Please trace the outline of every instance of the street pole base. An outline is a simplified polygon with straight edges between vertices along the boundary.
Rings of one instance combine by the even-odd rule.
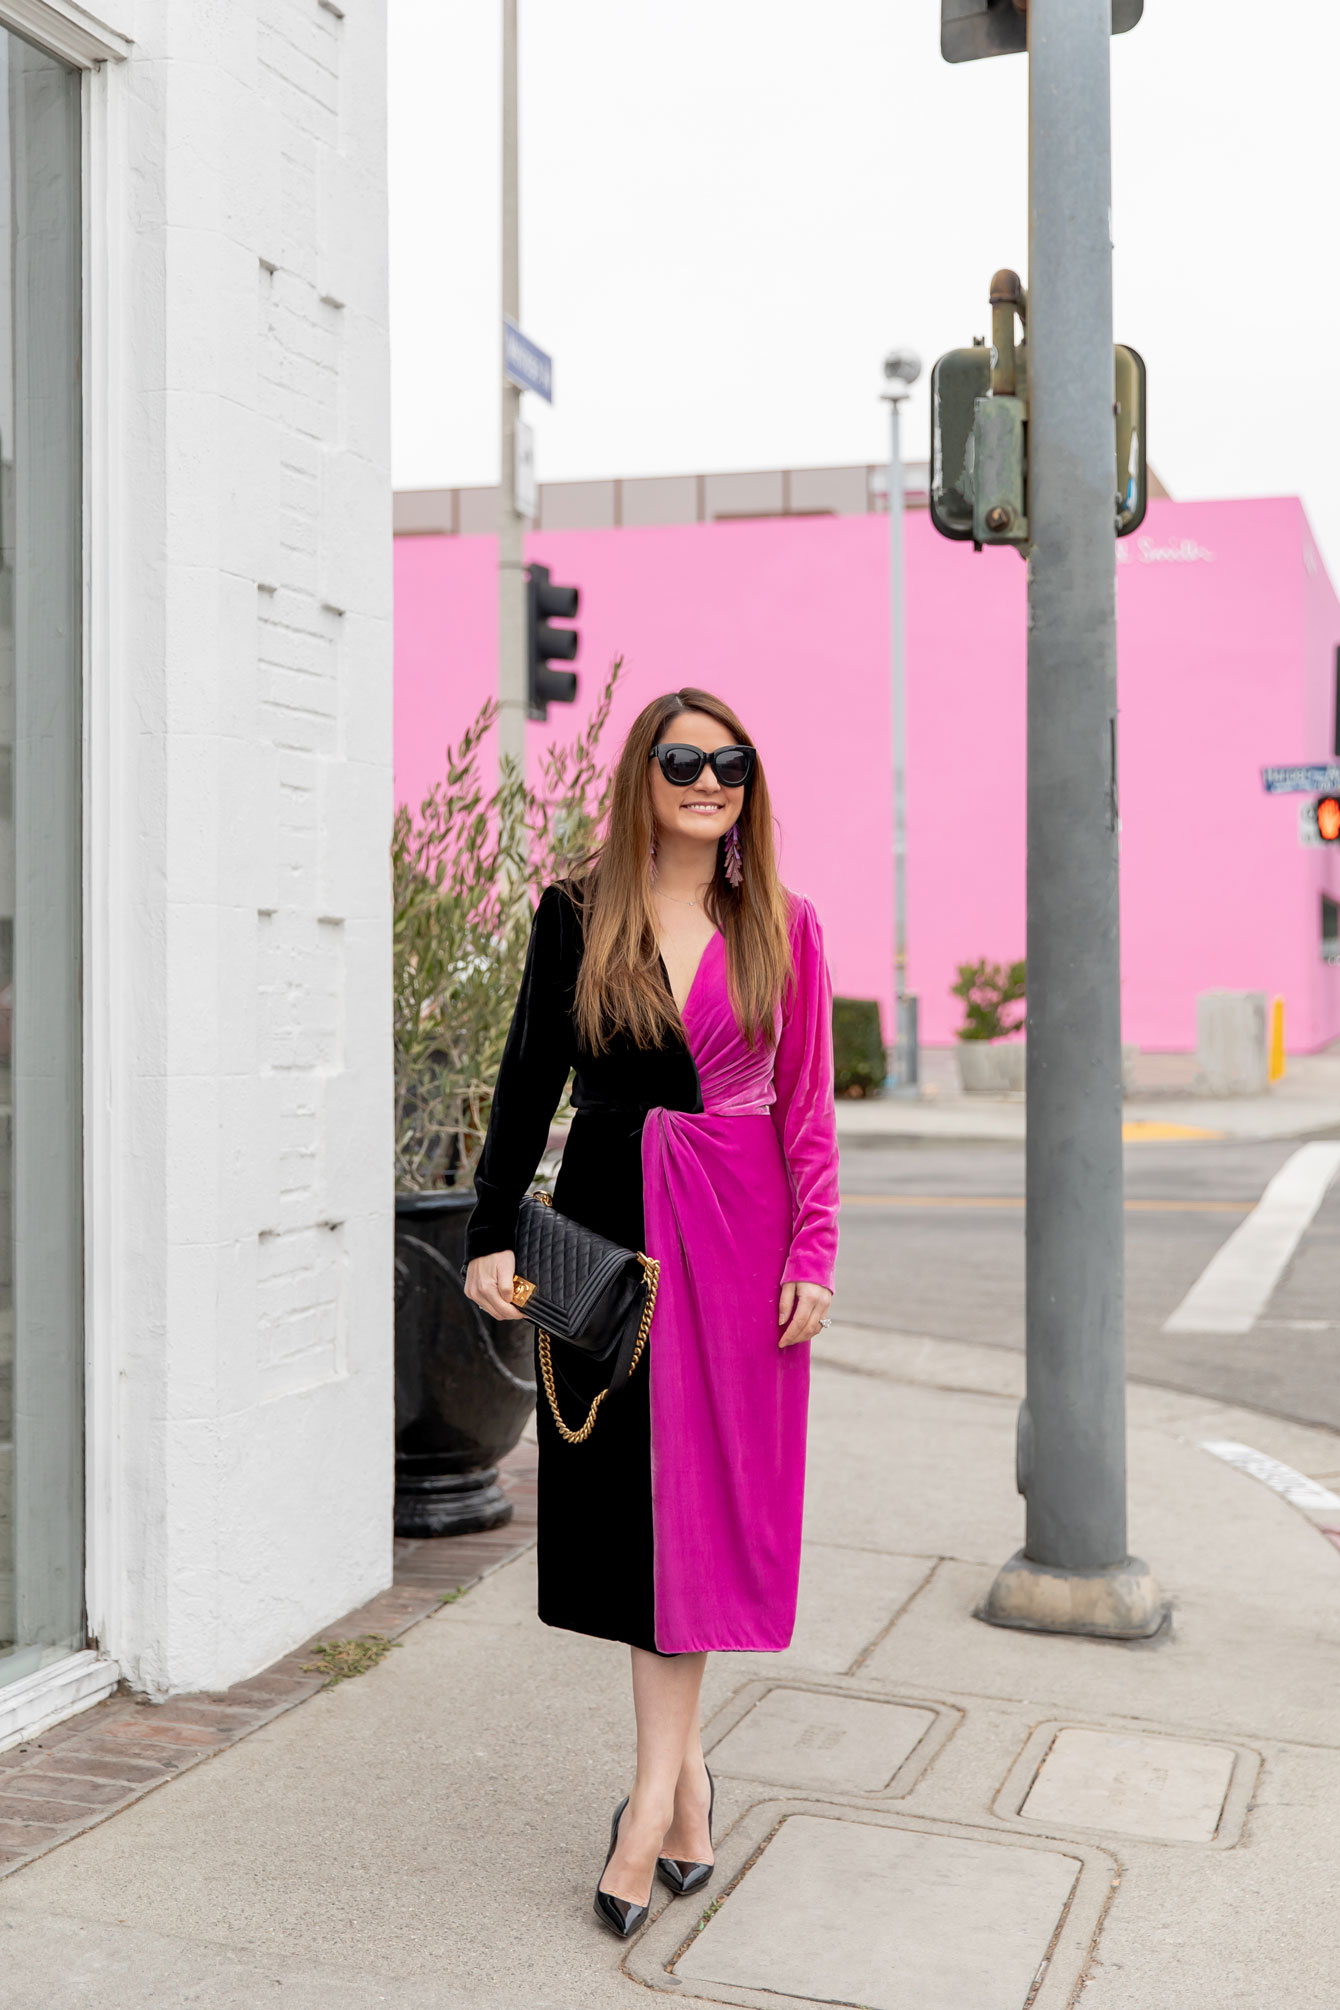
[[[1138,1558],[1128,1558],[1124,1564],[1094,1571],[1066,1571],[1033,1562],[1021,1549],[1002,1567],[975,1616],[991,1624],[1018,1629],[1119,1640],[1145,1639],[1159,1631],[1168,1611],[1149,1568]]]

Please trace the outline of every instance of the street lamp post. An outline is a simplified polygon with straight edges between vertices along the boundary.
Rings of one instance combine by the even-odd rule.
[[[883,369],[887,387],[882,395],[890,410],[890,449],[888,474],[892,792],[894,889],[894,1036],[886,1089],[893,1094],[911,1098],[919,1093],[918,999],[907,991],[906,763],[904,501],[900,408],[921,371],[920,358],[910,350],[893,350],[885,357]]]

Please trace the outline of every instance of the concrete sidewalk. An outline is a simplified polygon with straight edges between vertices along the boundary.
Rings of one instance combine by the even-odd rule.
[[[424,1622],[376,1670],[316,1697],[0,1883],[5,2002],[45,2010],[248,2010],[271,2001],[291,2010],[592,2010],[636,2003],[646,1984],[692,2003],[850,2003],[881,2010],[1057,2010],[1082,1998],[1084,2010],[1331,2010],[1340,1991],[1340,1928],[1332,1872],[1340,1845],[1340,1558],[1339,1505],[1264,1462],[1258,1479],[1201,1447],[1232,1440],[1321,1482],[1340,1482],[1340,1437],[1142,1386],[1131,1391],[1132,1546],[1155,1567],[1174,1612],[1167,1635],[1132,1647],[989,1630],[972,1610],[1023,1527],[1011,1476],[1020,1358],[994,1349],[837,1326],[816,1362],[807,1540],[799,1633],[785,1657],[714,1656],[707,1679],[720,1867],[709,1912],[666,1897],[638,1943],[622,1950],[598,1928],[589,1907],[612,1808],[628,1780],[633,1737],[622,1649],[543,1629],[535,1619],[532,1557],[524,1555]]]
[[[1340,1044],[1319,1054],[1289,1057],[1286,1076],[1263,1095],[1214,1099],[1193,1093],[1194,1055],[1150,1055],[1137,1057],[1134,1088],[1122,1107],[1124,1131],[1128,1142],[1174,1142],[1198,1138],[1277,1139],[1340,1134]],[[892,1096],[840,1101],[837,1122],[843,1147],[877,1147],[926,1140],[946,1142],[1024,1142],[1027,1108],[1022,1094],[996,1097],[960,1092],[952,1049],[923,1049],[921,1096],[906,1100]]]

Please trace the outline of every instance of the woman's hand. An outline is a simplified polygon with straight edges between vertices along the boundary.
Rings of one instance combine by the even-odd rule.
[[[779,1303],[779,1325],[784,1328],[779,1340],[779,1346],[784,1348],[798,1343],[811,1341],[817,1336],[833,1296],[831,1291],[810,1282],[784,1282],[781,1288]]]
[[[475,1258],[468,1265],[465,1288],[466,1296],[496,1319],[521,1320],[525,1315],[512,1305],[510,1296],[514,1279],[514,1252],[506,1250]]]

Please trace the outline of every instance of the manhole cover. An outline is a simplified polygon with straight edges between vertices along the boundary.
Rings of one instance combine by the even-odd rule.
[[[784,1819],[769,1845],[674,1966],[675,1975],[703,1990],[719,1987],[785,1999],[854,2004],[880,2010],[1023,2010],[1083,1866],[1077,1856],[869,1822],[796,1814]]]
[[[933,1710],[833,1693],[782,1687],[769,1690],[711,1752],[713,1768],[739,1777],[846,1792],[877,1791],[886,1788],[938,1717]]]
[[[1018,1812],[1026,1820],[1143,1836],[1166,1841],[1211,1842],[1217,1833],[1236,1760],[1236,1749],[1221,1744],[1069,1726],[1058,1731]]]

